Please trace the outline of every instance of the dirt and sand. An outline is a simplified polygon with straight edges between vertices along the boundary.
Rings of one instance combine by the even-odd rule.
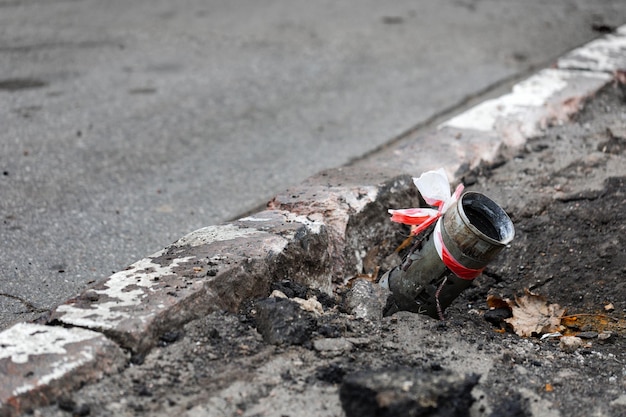
[[[238,314],[219,312],[188,324],[183,329],[163,335],[161,345],[120,374],[67,395],[57,404],[33,412],[40,416],[90,415],[95,416],[157,415],[220,416],[509,416],[626,416],[626,210],[626,97],[616,85],[602,91],[572,123],[547,129],[545,135],[531,140],[523,150],[514,152],[492,167],[486,166],[462,174],[467,189],[482,192],[500,204],[513,219],[517,237],[447,311],[445,322],[404,311],[381,319],[383,294],[367,282],[359,282],[351,293],[345,288],[334,298],[287,281],[274,286],[290,299],[270,298],[246,303]],[[562,333],[582,337],[573,345],[564,345],[558,337],[520,337],[488,311],[487,296],[514,299],[527,289],[566,309]],[[311,300],[314,295],[319,302],[302,309],[293,299]],[[398,226],[398,236],[407,235],[404,226]]]

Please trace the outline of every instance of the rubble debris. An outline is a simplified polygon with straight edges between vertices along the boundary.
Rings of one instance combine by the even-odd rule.
[[[625,131],[614,131],[610,128],[606,128],[606,135],[609,139],[604,142],[597,144],[597,150],[601,152],[610,154],[617,155],[621,154],[626,147],[626,136],[624,136]]]
[[[312,298],[305,299],[298,297],[293,297],[291,301],[298,303],[303,310],[313,313],[316,315],[322,315],[324,312],[322,304],[319,302],[315,296],[310,297]],[[275,290],[270,294],[270,298],[278,298],[285,299],[290,298],[280,290]]]
[[[308,341],[312,332],[316,326],[316,321],[311,313],[303,310],[298,303],[286,298],[277,298],[273,297],[256,301],[254,306],[255,314],[254,320],[257,331],[262,335],[264,342],[277,345],[301,345]]]
[[[319,302],[315,296],[307,299],[306,300],[298,297],[294,298],[293,301],[299,304],[302,309],[309,312],[313,313],[316,315],[322,315],[324,312],[322,304]]]
[[[611,332],[605,331],[604,331],[598,334],[598,340],[604,342],[606,342],[613,341],[615,337],[615,334]]]
[[[523,397],[517,392],[511,395],[497,405],[489,416],[490,417],[532,417],[532,412],[529,405],[529,399]]]
[[[341,403],[347,417],[371,417],[423,416],[436,417],[468,417],[470,407],[474,401],[471,392],[473,388],[478,382],[479,376],[471,374],[463,376],[444,370],[422,370],[405,367],[399,367],[391,369],[365,370],[344,376],[340,391]]]
[[[583,345],[583,341],[580,337],[572,336],[564,336],[560,338],[559,344],[559,348],[563,351],[568,353],[572,353],[574,352]]]
[[[337,338],[327,338],[317,339],[313,341],[313,346],[315,350],[327,356],[336,356],[351,351],[354,347],[353,343],[342,337]]]
[[[305,285],[289,280],[276,281],[272,283],[270,289],[272,292],[279,291],[289,298],[294,299],[298,298],[303,300],[307,300],[314,297],[322,305],[323,309],[331,309],[337,304],[333,297],[318,289],[310,288]]]
[[[364,279],[357,279],[350,290],[346,294],[344,303],[345,307],[349,314],[353,314],[356,318],[372,320],[380,320],[383,316],[383,310],[390,294],[389,290],[374,284]]]
[[[593,339],[598,337],[598,333],[594,331],[585,331],[578,333],[577,336],[582,339]]]

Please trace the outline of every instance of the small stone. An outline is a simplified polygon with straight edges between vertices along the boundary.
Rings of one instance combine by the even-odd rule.
[[[615,307],[614,306],[612,303],[609,303],[604,306],[605,311],[610,312],[614,311]]]
[[[512,317],[512,313],[510,308],[496,308],[488,310],[484,314],[484,319],[494,325],[499,326],[503,324],[505,319]]]
[[[338,354],[351,351],[354,346],[351,342],[344,338],[325,338],[321,339],[317,339],[313,341],[313,345],[315,350],[319,352],[329,352]]]
[[[288,298],[286,294],[279,290],[273,290],[269,297],[272,298]]]
[[[346,296],[345,305],[346,309],[357,318],[372,320],[380,320],[383,316],[383,311],[390,293],[387,289],[363,279],[357,279],[352,287]]]
[[[255,308],[257,312],[255,319],[257,331],[262,335],[264,342],[277,345],[300,345],[309,340],[311,334],[315,328],[316,323],[311,313],[307,312],[300,308],[299,304],[289,299],[281,298],[268,298],[256,302]]]
[[[598,340],[603,342],[607,342],[613,340],[613,338],[614,334],[610,332],[605,331],[598,334]]]
[[[340,398],[346,417],[365,417],[428,416],[465,417],[469,415],[469,409],[474,401],[471,392],[473,388],[478,382],[478,375],[460,375],[447,371],[420,370],[413,368],[390,368],[392,369],[370,370],[360,371],[344,377],[340,390]]]
[[[319,302],[315,296],[305,300],[301,298],[293,298],[293,301],[299,304],[301,308],[305,311],[311,312],[317,315],[322,315],[324,312],[322,304]]]
[[[598,337],[598,333],[594,331],[582,331],[584,332],[580,332],[577,336],[582,339],[593,339],[597,337]]]
[[[572,353],[574,352],[583,345],[583,341],[580,337],[572,336],[563,336],[560,340],[559,346],[561,350],[568,353]]]

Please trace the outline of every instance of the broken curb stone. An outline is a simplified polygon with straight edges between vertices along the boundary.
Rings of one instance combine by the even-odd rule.
[[[264,212],[224,225],[206,227],[192,232],[166,248],[99,282],[79,296],[58,307],[52,314],[51,321],[74,326],[78,326],[102,332],[125,348],[131,349],[134,354],[141,356],[158,343],[161,335],[179,328],[182,324],[215,310],[236,311],[242,301],[268,295],[271,281],[288,277],[306,282],[310,286],[328,290],[330,283],[325,229],[322,224],[279,210]]]
[[[300,186],[277,195],[267,206],[272,209],[287,210],[302,218],[323,222],[328,235],[327,248],[330,261],[329,271],[335,284],[344,285],[353,277],[363,272],[364,258],[371,249],[381,244],[380,236],[388,236],[399,230],[385,220],[384,208],[408,200],[413,204],[418,202],[417,190],[410,186],[410,177],[403,175],[390,179],[386,176],[375,174],[369,171],[335,169],[323,172],[309,179]]]
[[[47,405],[68,394],[75,388],[97,380],[108,374],[119,372],[126,364],[127,355],[114,343],[101,334],[80,328],[67,328],[27,323],[19,323],[0,333],[0,416],[16,416],[42,406]]]
[[[471,394],[472,389],[478,382],[478,375],[460,376],[448,371],[427,371],[410,368],[397,368],[395,369],[367,370],[344,376],[340,391],[341,403],[347,417],[386,417],[409,416],[450,417],[469,417],[469,409],[474,400]]]

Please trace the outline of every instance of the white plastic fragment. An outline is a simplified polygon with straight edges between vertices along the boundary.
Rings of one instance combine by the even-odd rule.
[[[552,333],[547,333],[542,335],[540,339],[541,340],[543,340],[551,338],[561,337],[563,335],[559,332],[556,332]]]

